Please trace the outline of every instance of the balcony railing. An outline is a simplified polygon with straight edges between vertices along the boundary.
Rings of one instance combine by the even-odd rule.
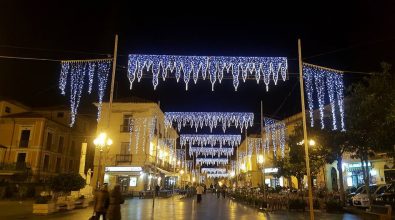
[[[119,163],[132,162],[132,154],[117,154],[116,157],[116,163]]]
[[[30,169],[30,164],[25,162],[15,162],[17,163],[12,163],[0,164],[0,170],[7,171],[24,171]]]
[[[120,132],[129,132],[130,128],[130,126],[128,125],[120,125]]]

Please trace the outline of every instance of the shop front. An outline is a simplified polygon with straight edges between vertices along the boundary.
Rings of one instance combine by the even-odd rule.
[[[144,190],[147,184],[147,179],[146,175],[143,171],[143,167],[133,166],[111,166],[109,167],[105,167],[104,183],[107,183],[110,189],[116,185],[120,185],[122,193],[126,194],[130,194],[137,195],[139,191]]]

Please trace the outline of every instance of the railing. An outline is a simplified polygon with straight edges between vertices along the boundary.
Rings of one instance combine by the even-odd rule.
[[[10,163],[4,164],[0,164],[0,170],[15,171],[24,171],[28,169],[30,169],[30,164],[25,162],[17,162],[15,163]]]
[[[117,154],[116,157],[116,161],[117,163],[128,162],[132,162],[132,154]]]
[[[120,132],[129,132],[130,130],[130,126],[128,125],[120,125]]]

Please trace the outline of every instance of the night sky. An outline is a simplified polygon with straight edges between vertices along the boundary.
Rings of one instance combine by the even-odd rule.
[[[163,111],[252,111],[259,114],[260,100],[264,100],[264,115],[279,119],[300,112],[299,85],[297,79],[297,39],[301,37],[304,61],[329,67],[359,72],[379,71],[381,60],[395,65],[395,11],[393,5],[388,2],[373,1],[369,4],[359,4],[320,5],[295,7],[284,2],[276,6],[234,3],[233,6],[226,5],[221,8],[202,2],[190,3],[176,7],[168,5],[118,5],[114,3],[110,5],[85,5],[69,2],[57,5],[25,3],[2,3],[0,11],[0,55],[56,59],[74,59],[105,58],[112,53],[115,33],[119,33],[119,52],[116,77],[116,98],[128,97],[132,95],[160,102]],[[133,91],[129,91],[129,83],[126,75],[127,55],[132,53],[190,55],[245,56],[285,56],[289,58],[289,79],[274,86],[272,82],[268,93],[262,81],[258,86],[254,80],[239,84],[239,91],[235,92],[231,80],[225,80],[221,85],[216,83],[215,92],[211,92],[211,85],[209,81],[199,81],[197,86],[190,82],[189,91],[185,91],[184,82],[177,84],[174,79],[161,82],[155,92],[149,78],[143,79],[143,83],[134,83]],[[57,85],[60,68],[60,62],[17,60],[0,58],[0,96],[15,99],[31,106],[68,105],[68,96],[64,97],[60,95]],[[81,100],[81,112],[91,112],[97,93]],[[345,77],[346,86],[365,76],[362,74],[348,73]]]

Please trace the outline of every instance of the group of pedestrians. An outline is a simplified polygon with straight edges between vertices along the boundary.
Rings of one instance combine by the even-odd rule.
[[[102,215],[102,220],[120,220],[121,216],[120,205],[124,203],[124,199],[121,193],[120,187],[119,185],[115,185],[113,190],[110,192],[108,191],[108,187],[105,183],[105,185],[101,186],[103,187],[95,193],[94,214],[91,219],[92,220],[99,220]]]

